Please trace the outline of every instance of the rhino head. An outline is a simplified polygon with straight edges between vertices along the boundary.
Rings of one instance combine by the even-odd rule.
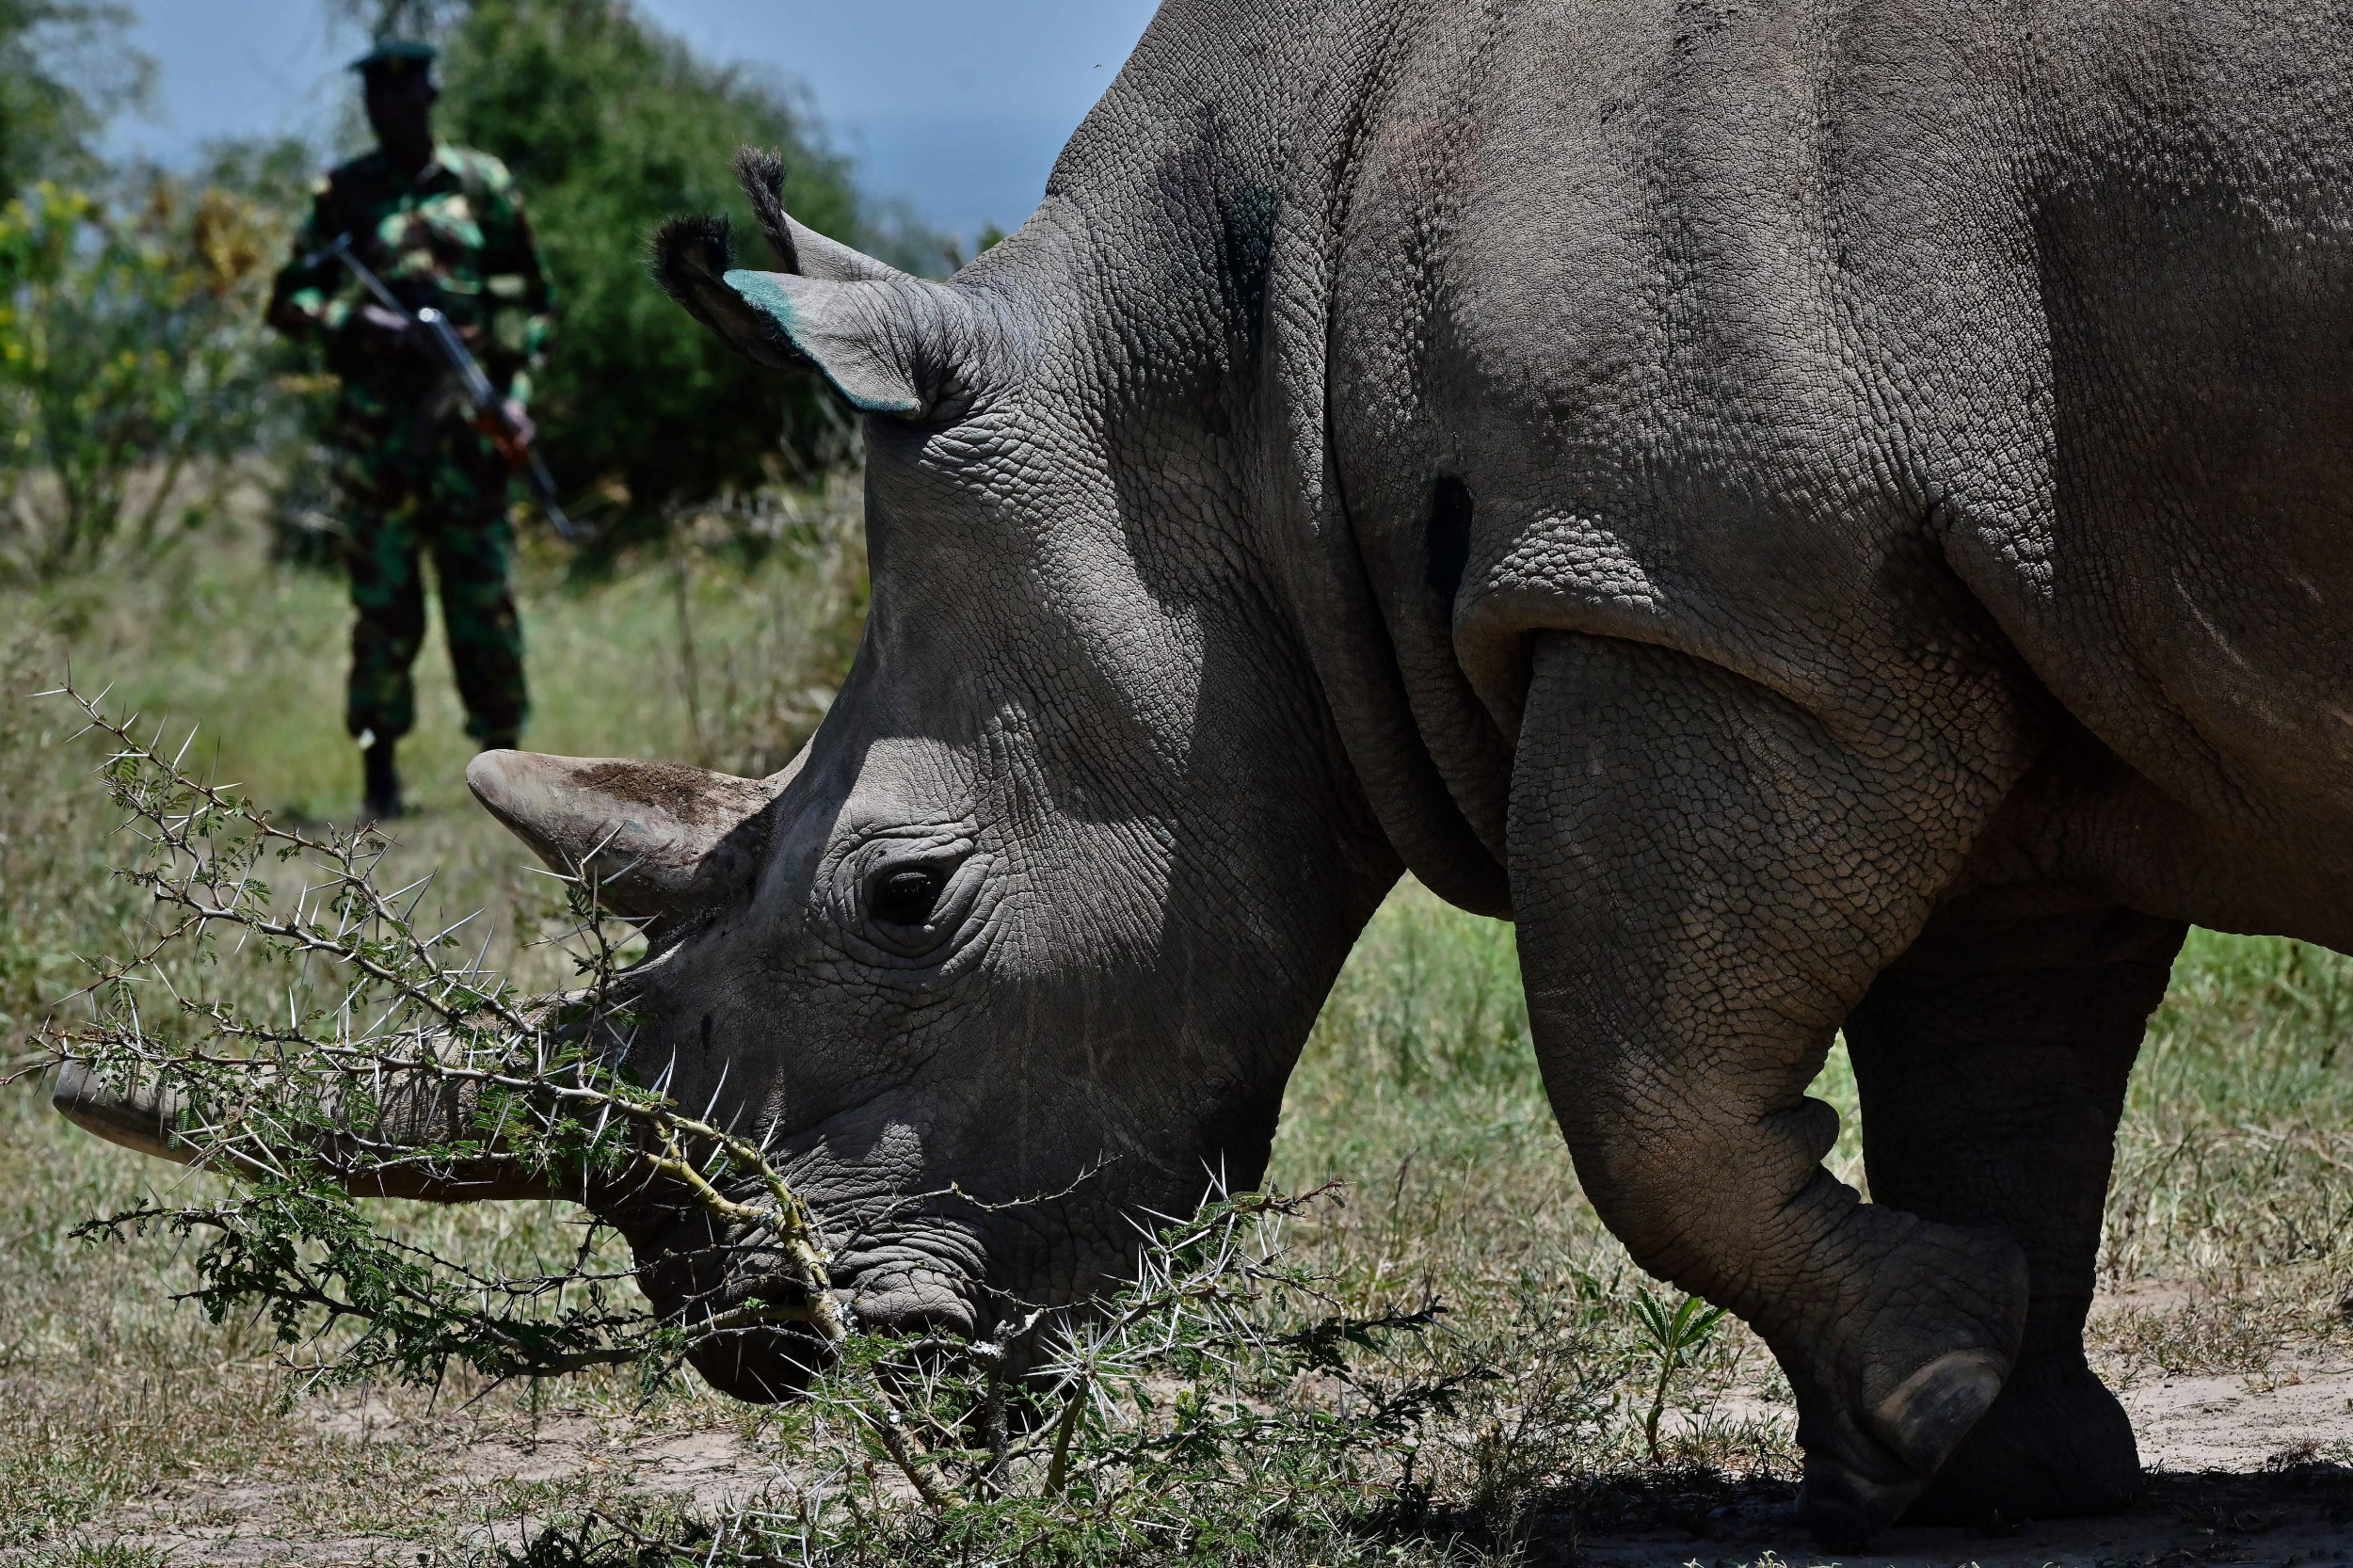
[[[836,1287],[866,1328],[985,1333],[1010,1304],[1080,1300],[1128,1267],[1144,1213],[1189,1210],[1211,1176],[1250,1184],[1263,1172],[1285,1080],[1347,949],[1399,869],[1313,700],[1315,677],[1232,536],[1244,466],[1190,410],[1107,404],[1103,345],[1059,303],[1084,251],[1048,215],[950,285],[905,277],[803,229],[771,206],[764,215],[781,271],[733,271],[723,227],[678,224],[658,242],[658,273],[684,305],[750,356],[779,368],[811,364],[865,414],[872,609],[848,682],[808,746],[780,775],[756,783],[673,766],[486,753],[468,772],[478,798],[552,864],[599,846],[632,870],[605,894],[624,913],[657,917],[652,953],[630,974],[648,1030],[634,1049],[675,1072],[679,1095],[758,1132],[828,1228]],[[620,1215],[658,1303],[758,1289],[757,1265],[714,1250],[703,1221]],[[727,1391],[763,1399],[795,1384],[804,1349],[784,1334],[704,1355],[700,1368]]]
[[[842,693],[801,754],[776,776],[752,781],[664,763],[484,753],[467,776],[483,805],[554,866],[600,851],[610,906],[651,920],[649,954],[627,975],[639,1017],[631,1064],[670,1073],[678,1099],[757,1134],[825,1227],[836,1290],[866,1329],[984,1334],[1016,1304],[1080,1301],[1129,1268],[1144,1216],[1190,1210],[1213,1177],[1241,1187],[1262,1175],[1289,1072],[1348,949],[1401,866],[1368,806],[1254,539],[1244,411],[1185,340],[1230,333],[1214,290],[1194,315],[1179,293],[1149,342],[1127,341],[1083,300],[1105,278],[1079,223],[1055,205],[950,284],[906,277],[790,221],[771,201],[765,215],[778,270],[734,270],[723,224],[687,221],[659,238],[656,271],[689,310],[759,361],[817,370],[865,416],[872,608]],[[644,1193],[610,1204],[656,1306],[676,1312],[760,1291],[760,1257],[681,1207]],[[751,1400],[785,1397],[805,1380],[811,1342],[763,1329],[696,1359],[717,1387]],[[82,1100],[69,1112],[118,1140],[138,1118]]]

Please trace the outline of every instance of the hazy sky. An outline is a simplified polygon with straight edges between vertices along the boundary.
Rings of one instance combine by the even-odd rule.
[[[1120,66],[1155,8],[1156,0],[636,0],[640,13],[686,39],[706,57],[760,65],[806,85],[844,146],[859,157],[869,189],[906,197],[927,222],[966,234],[988,221],[1010,230],[1033,207],[1057,152]],[[135,42],[161,63],[159,104],[151,120],[125,120],[115,136],[116,148],[174,161],[195,143],[216,136],[291,132],[322,136],[333,128],[351,82],[340,70],[360,40],[327,25],[319,0],[133,0],[139,18]]]

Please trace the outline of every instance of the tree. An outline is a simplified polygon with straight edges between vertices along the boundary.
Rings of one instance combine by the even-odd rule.
[[[120,534],[148,552],[200,522],[217,505],[229,459],[252,445],[280,412],[253,312],[277,236],[265,206],[216,181],[108,168],[91,143],[113,113],[144,98],[154,65],[124,42],[130,9],[98,0],[0,0],[0,574],[51,574],[93,564]],[[197,501],[179,491],[195,464],[212,480]],[[246,160],[256,174],[287,160],[255,149]]]
[[[516,174],[559,294],[561,326],[538,392],[548,461],[568,489],[609,497],[605,534],[610,544],[656,532],[676,505],[821,470],[844,456],[849,427],[812,379],[776,377],[736,358],[666,299],[647,276],[646,240],[660,221],[683,213],[731,211],[742,234],[759,233],[734,185],[729,160],[742,144],[775,148],[788,162],[788,203],[804,223],[854,243],[871,242],[845,158],[829,149],[805,107],[779,84],[697,59],[682,42],[650,26],[623,0],[475,0],[447,31],[443,120],[446,135],[501,157]]]
[[[125,6],[77,0],[0,0],[0,201],[20,192],[40,178],[86,183],[99,171],[88,141],[114,110],[143,98],[152,74],[152,62],[123,45],[121,36],[131,17]]]
[[[50,575],[92,565],[120,534],[149,553],[177,532],[200,526],[218,504],[232,459],[259,442],[284,408],[275,391],[259,315],[270,256],[283,245],[283,233],[264,207],[231,190],[152,173],[135,216],[124,216],[95,197],[44,181],[0,207],[0,572]],[[212,477],[203,500],[191,504],[179,488],[195,464]]]

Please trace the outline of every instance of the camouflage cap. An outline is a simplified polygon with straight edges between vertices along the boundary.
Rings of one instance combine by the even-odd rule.
[[[348,69],[365,75],[380,72],[404,72],[411,70],[429,72],[438,56],[438,51],[432,44],[411,40],[387,40],[378,43],[366,54],[349,62]]]

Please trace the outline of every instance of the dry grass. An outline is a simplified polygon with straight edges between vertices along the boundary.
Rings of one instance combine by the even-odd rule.
[[[479,1544],[485,1521],[557,1514],[591,1496],[631,1492],[627,1464],[603,1488],[582,1479],[527,1482],[451,1473],[450,1456],[467,1443],[534,1425],[533,1390],[391,1396],[374,1430],[350,1430],[345,1400],[289,1399],[268,1336],[247,1323],[212,1324],[170,1297],[189,1280],[162,1239],[95,1248],[67,1235],[78,1219],[127,1207],[149,1183],[191,1179],[75,1133],[27,1085],[0,1096],[0,1548],[109,1535],[226,1512],[300,1540],[375,1535],[444,1557]],[[192,549],[154,570],[0,598],[0,624],[15,629],[0,667],[0,1039],[12,1056],[47,1000],[75,984],[79,953],[120,949],[140,912],[105,871],[111,818],[62,704],[27,700],[72,662],[77,679],[115,682],[112,703],[198,732],[219,775],[295,820],[345,819],[358,794],[358,754],[340,732],[340,687],[349,616],[336,578],[270,566],[257,532]],[[604,585],[572,586],[548,554],[526,563],[526,616],[536,711],[530,744],[560,753],[690,758],[744,769],[776,766],[823,710],[823,691],[845,661],[863,581],[853,486],[848,504],[750,520],[776,536],[760,569],[740,568],[744,528],[712,524],[699,547]],[[420,664],[420,728],[402,752],[414,813],[399,824],[396,877],[433,872],[444,907],[488,909],[503,933],[546,896],[517,846],[473,805],[461,781],[469,753],[438,634]],[[567,1205],[411,1209],[409,1223],[474,1256],[520,1259],[568,1244],[575,1228]],[[618,1379],[563,1391],[568,1406],[628,1420],[632,1436],[733,1420],[740,1409],[704,1394],[633,1412]],[[502,959],[523,976],[553,981],[552,955],[506,944]],[[680,559],[695,641],[680,637]]]
[[[531,1390],[289,1394],[264,1334],[172,1303],[188,1276],[160,1240],[93,1249],[66,1232],[173,1175],[72,1131],[22,1088],[0,1096],[0,1550],[26,1563],[134,1564],[157,1538],[240,1532],[220,1557],[442,1563],[591,1507],[661,1514],[788,1462],[797,1419],[689,1390],[635,1410],[618,1380]],[[1649,1376],[1630,1307],[1639,1276],[1584,1203],[1537,1081],[1509,928],[1460,915],[1409,886],[1377,918],[1318,1026],[1288,1100],[1273,1169],[1287,1189],[1346,1180],[1349,1205],[1301,1240],[1304,1252],[1364,1302],[1424,1281],[1452,1304],[1450,1354],[1510,1373],[1420,1460],[1442,1509],[1401,1552],[1435,1560],[1449,1532],[1489,1550],[1539,1528],[1705,1520],[1747,1480],[1786,1481],[1795,1461],[1787,1392],[1754,1336],[1728,1323],[1673,1386],[1662,1465],[1645,1464],[1639,1427]],[[2353,984],[2345,960],[2284,942],[2196,935],[2135,1081],[2103,1270],[2115,1301],[2094,1331],[2101,1368],[2119,1382],[2213,1371],[2263,1379],[2344,1336],[2352,1276]],[[77,680],[117,680],[117,700],[201,726],[220,770],[271,807],[315,819],[342,816],[357,794],[357,758],[337,728],[346,616],[335,580],[268,566],[254,539],[204,541],[158,571],[1,598],[0,755],[0,1034],[10,1043],[75,973],[74,953],[115,945],[138,913],[103,874],[109,822],[61,711],[20,700],[72,658]],[[528,744],[552,752],[695,758],[743,771],[776,766],[846,655],[859,591],[850,522],[769,518],[757,524],[796,541],[745,568],[741,530],[713,523],[700,547],[601,586],[567,586],[553,560],[533,561],[526,607],[538,714]],[[465,747],[438,645],[422,668],[423,722],[404,760],[419,813],[400,826],[405,864],[436,869],[446,905],[488,908],[504,927],[532,890],[520,851],[463,793]],[[441,1245],[519,1256],[566,1243],[572,1221],[560,1205],[409,1212]],[[1838,1052],[1816,1091],[1848,1115],[1834,1167],[1861,1180],[1852,1084]],[[677,612],[681,581],[692,611],[692,660]]]

